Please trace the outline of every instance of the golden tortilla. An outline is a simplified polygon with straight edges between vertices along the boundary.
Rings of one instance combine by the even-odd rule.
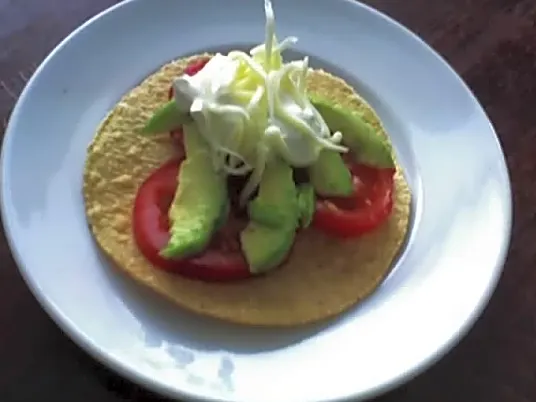
[[[207,283],[164,272],[152,266],[137,249],[131,230],[131,212],[137,189],[144,179],[174,153],[168,134],[147,138],[137,134],[154,110],[167,100],[167,93],[173,78],[181,74],[188,63],[205,54],[174,61],[164,66],[123,97],[101,124],[89,148],[85,167],[83,191],[88,222],[99,246],[121,271],[182,307],[200,314],[232,322],[260,326],[285,326],[309,323],[329,318],[346,310],[373,292],[387,275],[407,233],[411,194],[399,167],[396,176],[396,202],[391,218],[373,233],[357,239],[343,241],[331,238],[310,228],[299,234],[291,256],[285,264],[264,276],[233,283]],[[371,108],[342,80],[320,70],[314,70],[309,74],[308,85],[309,89],[357,111],[384,134],[379,120]]]

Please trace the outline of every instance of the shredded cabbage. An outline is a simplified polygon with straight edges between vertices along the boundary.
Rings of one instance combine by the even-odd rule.
[[[240,51],[231,51],[225,56],[221,54],[215,55],[200,72],[193,76],[184,75],[174,80],[175,98],[179,107],[188,110],[212,151],[215,169],[224,171],[230,175],[250,175],[240,195],[240,202],[244,204],[259,184],[266,165],[271,158],[280,157],[292,166],[303,167],[314,163],[322,149],[329,149],[338,152],[347,152],[347,148],[340,144],[342,137],[340,131],[332,134],[318,112],[309,101],[306,89],[307,74],[309,70],[309,61],[307,57],[302,60],[283,63],[282,52],[296,43],[298,39],[292,36],[278,42],[275,32],[275,18],[270,0],[264,0],[266,20],[264,43],[254,47],[247,53]]]

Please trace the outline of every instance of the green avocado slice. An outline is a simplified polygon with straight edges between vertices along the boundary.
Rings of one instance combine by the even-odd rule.
[[[255,199],[249,203],[248,208],[248,215],[251,220],[268,227],[276,229],[284,226],[286,221],[288,220],[288,213],[284,210],[279,209],[273,205],[256,201]]]
[[[395,167],[391,146],[388,141],[374,132],[374,128],[369,124],[360,116],[327,99],[315,94],[310,94],[309,97],[311,102],[325,121],[332,132],[341,131],[343,138],[343,142],[352,152],[356,156],[357,162],[381,168],[391,168]]]
[[[190,148],[186,159],[182,164],[179,173],[179,183],[175,195],[168,213],[171,225],[170,230],[170,238],[167,244],[160,254],[166,258],[183,258],[202,251],[208,244],[217,228],[226,221],[229,210],[229,202],[225,175],[214,170],[211,155],[202,141],[196,141],[188,137],[200,135],[192,125],[185,125],[185,136]]]
[[[284,162],[279,160],[267,165],[262,176],[257,197],[248,203],[248,214],[251,220],[261,224],[276,228],[295,225],[298,217],[298,209],[297,192],[293,177],[293,169]]]
[[[279,160],[269,163],[266,167],[261,180],[257,197],[248,204],[248,213],[250,220],[247,226],[240,234],[241,247],[251,272],[255,274],[265,272],[278,266],[289,252],[294,241],[296,229],[299,225],[300,216],[297,190],[293,178],[293,168]]]
[[[261,274],[281,264],[292,248],[295,236],[295,229],[290,226],[276,229],[254,222],[250,222],[246,228],[241,232],[240,237],[243,252],[248,263],[250,271],[255,274]]]
[[[155,134],[173,130],[179,128],[184,124],[192,121],[190,115],[179,110],[175,101],[174,100],[170,100],[156,110],[143,127],[141,131],[142,134]]]
[[[326,196],[348,196],[352,194],[353,190],[353,186],[352,175],[339,153],[331,150],[322,150],[314,164],[309,167],[308,170],[311,182],[316,192],[321,195]]]
[[[203,152],[210,153],[210,146],[196,127],[195,123],[186,123],[183,125],[184,135],[183,139],[185,152],[187,157],[193,156],[196,152]]]
[[[315,209],[316,197],[314,189],[312,185],[308,183],[298,185],[297,193],[298,191],[298,204],[300,216],[300,224],[302,228],[307,228],[311,224],[313,217]]]
[[[255,200],[248,205],[249,215],[256,222],[271,228],[276,229],[286,226],[289,219],[289,215],[287,211],[262,202]],[[308,183],[297,186],[297,204],[299,215],[299,224],[303,229],[309,226],[312,220],[314,212],[316,198],[315,191],[312,185]]]

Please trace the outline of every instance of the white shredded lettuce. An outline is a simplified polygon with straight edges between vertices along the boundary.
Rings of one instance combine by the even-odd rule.
[[[322,149],[329,149],[338,152],[347,152],[347,148],[341,145],[342,134],[338,132],[332,134],[321,116],[311,103],[307,95],[307,74],[309,70],[309,58],[284,63],[281,53],[296,43],[298,38],[291,36],[278,42],[275,32],[275,18],[270,0],[264,0],[266,20],[264,43],[254,47],[248,53],[241,51],[231,51],[226,55],[216,54],[200,72],[193,76],[183,75],[174,81],[175,96],[178,106],[188,110],[211,149],[215,168],[231,175],[250,175],[240,195],[240,200],[243,205],[259,185],[266,165],[272,157],[281,157],[293,167],[304,167],[314,163]]]

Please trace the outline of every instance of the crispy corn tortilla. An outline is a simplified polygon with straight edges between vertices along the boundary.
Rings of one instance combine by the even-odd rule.
[[[99,246],[121,271],[182,307],[200,314],[236,323],[264,326],[285,326],[309,323],[329,318],[346,310],[373,292],[387,275],[407,233],[411,198],[408,186],[399,166],[396,173],[395,206],[390,219],[374,232],[361,238],[343,241],[329,237],[313,229],[307,229],[298,235],[291,256],[285,264],[264,276],[233,283],[207,283],[164,272],[151,265],[137,249],[131,230],[131,213],[137,189],[148,175],[173,155],[173,148],[168,134],[151,137],[143,137],[137,134],[154,110],[167,100],[167,93],[173,78],[181,74],[188,63],[204,54],[171,62],[147,78],[137,87],[125,95],[99,126],[96,136],[88,148],[88,155],[85,167],[83,191],[88,222]],[[322,95],[360,113],[385,136],[384,131],[375,113],[344,81],[320,70],[312,70],[308,79],[308,90]]]

